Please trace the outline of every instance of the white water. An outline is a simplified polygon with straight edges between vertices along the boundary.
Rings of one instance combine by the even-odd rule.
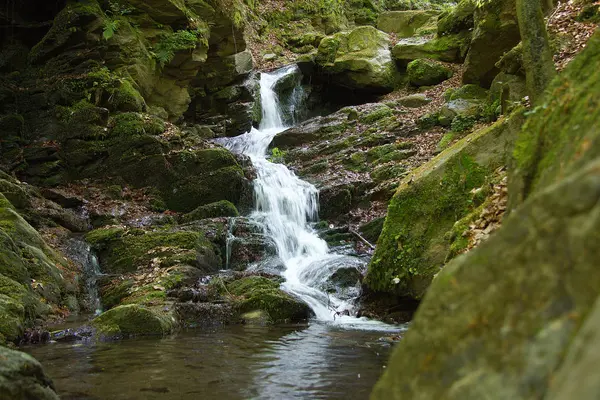
[[[338,312],[347,311],[352,314],[353,308],[351,303],[329,296],[317,288],[329,277],[331,271],[327,265],[344,265],[340,260],[348,256],[331,254],[325,241],[320,239],[309,223],[318,219],[318,190],[311,184],[300,179],[284,165],[270,162],[267,158],[267,149],[274,136],[287,128],[284,124],[276,93],[272,89],[276,82],[284,76],[294,72],[295,66],[290,66],[271,73],[261,73],[261,83],[262,121],[259,128],[237,137],[218,140],[233,152],[242,153],[249,156],[257,172],[257,178],[254,182],[256,211],[250,216],[263,224],[266,234],[275,240],[279,256],[286,268],[283,274],[286,280],[282,288],[304,300],[313,310],[318,320],[334,322],[354,327],[363,326],[373,329],[390,329],[390,326],[365,319],[339,315]]]

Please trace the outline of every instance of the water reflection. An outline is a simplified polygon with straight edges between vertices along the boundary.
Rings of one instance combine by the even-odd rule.
[[[140,339],[109,343],[68,344],[58,343],[25,349],[43,363],[47,373],[53,378],[61,399],[299,399],[366,399],[373,385],[383,370],[390,348],[379,339],[384,333],[343,329],[321,324],[306,326],[260,327],[240,326],[225,327],[212,331],[192,331],[161,339]]]

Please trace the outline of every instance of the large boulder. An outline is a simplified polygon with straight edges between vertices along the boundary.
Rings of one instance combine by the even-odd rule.
[[[271,279],[259,276],[251,276],[246,278],[233,281],[227,285],[227,289],[232,295],[239,296],[238,308],[241,313],[246,313],[260,311],[267,313],[270,323],[293,322],[298,322],[307,319],[313,313],[307,304],[280,289],[281,280]]]
[[[490,127],[471,134],[413,172],[402,181],[390,203],[382,234],[379,238],[375,253],[369,267],[365,282],[370,289],[416,299],[422,298],[433,277],[444,264],[449,250],[449,243],[445,235],[460,218],[468,214],[478,203],[473,191],[484,185],[487,177],[491,175],[496,168],[506,162],[505,147],[514,133],[510,121],[503,120]]]
[[[469,52],[465,62],[465,70],[463,74],[463,82],[476,84],[486,87],[490,86],[494,78],[500,71],[496,65],[503,55],[517,45],[521,39],[517,20],[515,0],[502,0],[485,3],[475,11],[475,26]]]
[[[466,34],[459,34],[433,38],[425,37],[414,37],[402,39],[393,47],[392,52],[393,58],[400,63],[405,64],[416,59],[425,58],[446,62],[457,63],[463,62],[466,56],[470,41],[470,35]]]
[[[387,33],[393,33],[402,38],[413,37],[417,32],[428,33],[435,32],[437,28],[437,23],[438,12],[430,10],[411,10],[409,11],[392,11],[381,13],[378,18],[377,23],[377,29]]]
[[[518,211],[513,212],[496,234],[478,248],[448,264],[432,283],[407,334],[397,348],[385,373],[373,392],[373,399],[437,398],[463,399],[480,399],[490,393],[499,398],[543,398],[554,390],[568,391],[564,377],[558,387],[551,384],[578,334],[579,329],[599,298],[600,276],[597,269],[600,216],[600,159],[580,171],[532,196]],[[577,363],[570,360],[571,372]]]
[[[397,72],[389,50],[390,44],[388,35],[370,26],[362,26],[348,32],[341,32],[323,39],[319,46],[316,61],[323,73],[331,76],[332,81],[336,84],[347,88],[370,92],[381,93],[391,92],[394,88]]]
[[[40,363],[31,356],[27,354],[0,346],[0,400],[26,400],[30,399],[43,400],[58,400],[59,398],[55,391],[52,381],[44,372]]]
[[[448,264],[433,281],[407,334],[396,350],[386,372],[373,392],[372,399],[429,398],[478,399],[493,393],[498,398],[594,399],[598,397],[598,389],[590,365],[598,361],[592,343],[598,334],[598,313],[600,278],[597,267],[600,218],[600,173],[599,108],[589,106],[600,102],[600,71],[588,69],[600,61],[600,32],[590,38],[587,48],[549,86],[544,105],[531,114],[520,132],[513,154],[515,159],[510,174],[511,211],[500,229],[480,246]]]
[[[206,238],[205,234],[190,227],[189,230],[163,228],[150,231],[145,231],[141,229],[105,228],[92,231],[86,235],[87,241],[97,250],[103,271],[112,274],[134,272],[142,268],[155,267],[167,268],[177,265],[187,265],[197,268],[205,273],[218,271],[222,266],[223,262],[219,254],[219,250]]]

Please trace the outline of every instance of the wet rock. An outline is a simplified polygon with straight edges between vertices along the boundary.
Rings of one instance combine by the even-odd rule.
[[[270,322],[274,323],[287,322],[297,322],[308,319],[312,312],[307,304],[280,289],[281,280],[275,280],[259,276],[252,276],[236,280],[227,284],[228,291],[233,295],[242,297],[237,303],[237,307],[241,313],[260,311],[266,312],[269,316]]]
[[[168,291],[167,294],[168,297],[176,298],[178,302],[185,302],[204,303],[212,301],[216,299],[217,294],[213,288],[207,285],[199,285],[195,287],[185,287]]]
[[[333,132],[342,131],[348,124],[348,114],[342,112],[338,112],[327,116],[321,116],[313,118],[295,127],[289,129],[276,135],[272,141],[271,146],[281,149],[286,149],[303,145],[319,139]]]
[[[174,307],[174,312],[183,327],[211,327],[229,324],[237,321],[235,309],[231,304],[225,303],[218,304],[210,303],[176,303]]]
[[[77,208],[82,206],[85,204],[85,200],[79,196],[67,192],[63,190],[46,188],[41,190],[41,193],[45,198],[54,202],[65,208]]]
[[[227,249],[228,267],[234,270],[242,271],[250,267],[259,268],[263,265],[267,268],[270,266],[277,268],[280,261],[278,261],[276,244],[271,238],[265,235],[263,226],[251,220],[244,218],[238,218],[230,222],[234,225],[230,229],[231,236],[228,240]]]
[[[350,211],[352,204],[352,186],[344,185],[338,185],[340,186],[327,187],[320,190],[319,195],[319,211],[320,217],[327,220],[336,218],[345,215]]]
[[[67,329],[58,331],[50,332],[50,340],[58,342],[70,342],[83,341],[88,340],[94,336],[96,332],[95,329],[87,325],[73,329]]]
[[[55,391],[52,381],[44,372],[40,363],[31,356],[27,354],[0,346],[0,382],[0,398],[8,400],[25,400],[29,399],[44,400],[58,400],[59,398]]]

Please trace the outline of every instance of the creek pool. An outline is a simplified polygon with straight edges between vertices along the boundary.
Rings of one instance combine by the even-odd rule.
[[[23,349],[38,359],[54,382],[57,391],[63,400],[120,399],[319,399],[368,399],[371,389],[384,370],[392,347],[383,337],[397,334],[402,328],[389,332],[348,329],[315,322],[307,325],[265,327],[239,325],[222,327],[211,330],[189,330],[164,338],[142,338],[111,342],[56,343],[27,347]]]

